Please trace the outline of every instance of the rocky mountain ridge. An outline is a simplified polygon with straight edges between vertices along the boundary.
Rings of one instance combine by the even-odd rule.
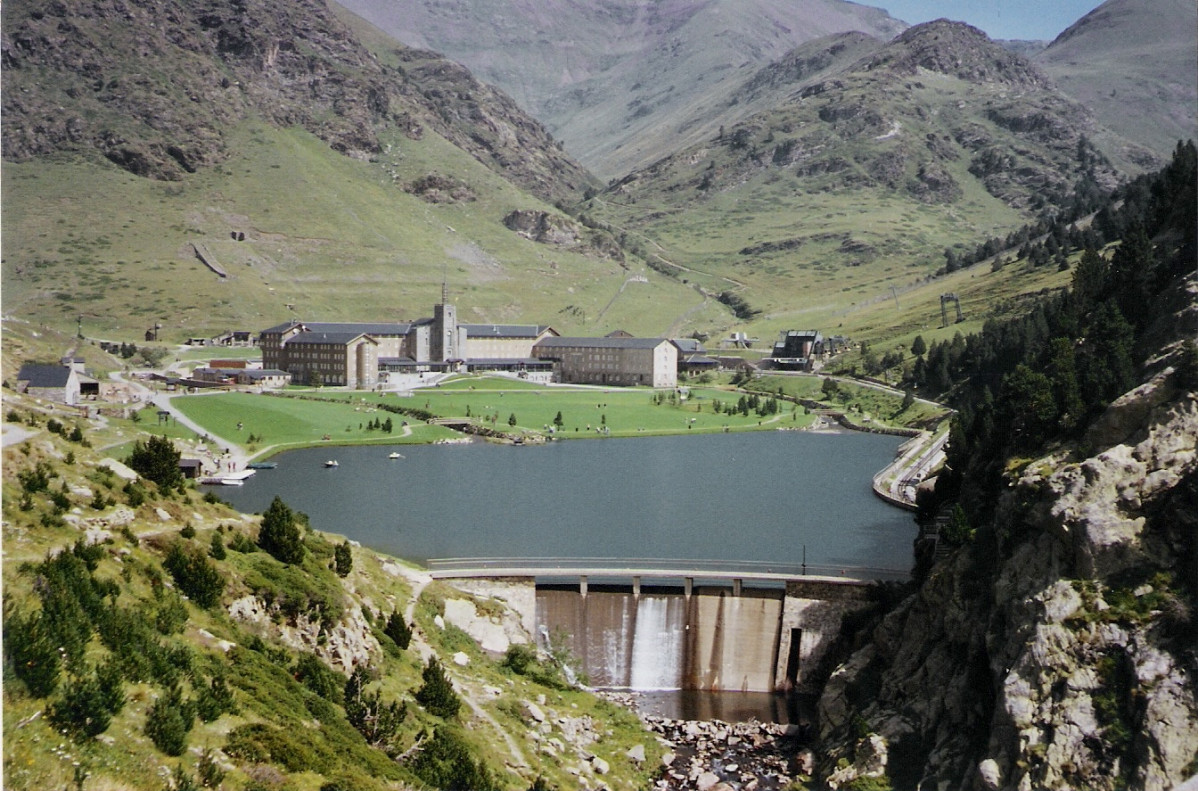
[[[278,126],[302,126],[345,155],[369,159],[381,154],[380,131],[391,126],[415,137],[428,125],[518,184],[548,200],[568,198],[590,183],[589,174],[563,154],[543,127],[519,110],[509,98],[474,81],[462,68],[427,53],[399,52],[405,68],[391,69],[369,52],[323,1],[280,3],[273,0],[209,0],[199,3],[128,3],[121,0],[92,0],[85,3],[9,4],[3,33],[4,157],[15,161],[67,152],[97,151],[117,165],[140,176],[171,180],[226,160],[228,126],[253,115]]]
[[[693,142],[696,125],[727,123],[724,119],[709,117],[728,110],[723,106],[740,80],[808,40],[856,30],[886,40],[904,29],[906,25],[876,8],[834,0],[677,0],[664,3],[643,3],[636,0],[546,5],[519,1],[397,4],[381,0],[343,0],[343,5],[409,45],[436,50],[466,65],[482,80],[500,87],[547,125],[572,154],[603,178],[619,177],[676,149],[679,138]]]

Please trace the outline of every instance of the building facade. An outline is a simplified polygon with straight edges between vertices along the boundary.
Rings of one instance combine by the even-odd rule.
[[[774,345],[770,359],[777,368],[785,370],[814,371],[818,369],[825,353],[823,336],[818,330],[790,330],[781,332],[778,340]]]
[[[667,339],[614,337],[598,338],[545,337],[533,347],[533,356],[542,360],[551,360],[556,364],[558,381],[569,383],[632,386],[638,385],[659,388],[672,388],[677,386],[678,348]]]

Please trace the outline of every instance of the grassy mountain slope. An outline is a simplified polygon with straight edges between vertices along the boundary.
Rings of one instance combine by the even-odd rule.
[[[663,3],[616,2],[544,4],[511,0],[501,3],[393,3],[380,0],[345,0],[343,4],[409,45],[432,48],[466,65],[484,81],[499,86],[550,128],[572,154],[602,177],[618,176],[672,152],[680,143],[693,142],[689,121],[712,116],[712,111],[733,98],[728,92],[751,73],[808,40],[840,32],[859,31],[887,40],[906,26],[880,10],[838,0],[680,0]]]
[[[258,329],[294,315],[335,319],[404,319],[428,314],[445,274],[467,321],[544,321],[571,332],[606,332],[619,325],[643,335],[661,332],[671,319],[702,302],[693,293],[648,271],[647,282],[626,283],[635,268],[608,236],[572,224],[576,239],[563,247],[530,242],[502,222],[513,210],[556,211],[546,202],[570,200],[592,181],[536,124],[498,92],[482,87],[460,67],[367,31],[374,53],[320,3],[243,6],[232,1],[182,6],[167,2],[127,11],[100,0],[71,9],[20,4],[6,9],[4,64],[5,158],[3,262],[5,312],[72,329],[79,316],[89,336],[133,337],[159,320],[167,341],[235,327]],[[194,244],[228,274],[222,278],[200,263]]]
[[[875,46],[862,38],[824,40],[824,48],[852,44],[853,60],[812,52],[761,72],[740,91],[752,101],[756,91],[772,95],[771,108],[620,181],[591,201],[589,211],[626,237],[642,241],[646,254],[657,253],[656,267],[714,294],[731,289],[760,312],[748,326],[761,338],[799,325],[872,332],[911,323],[897,311],[862,326],[854,314],[867,304],[886,311],[885,298],[911,289],[943,265],[942,250],[1005,232],[1062,201],[1080,181],[1112,186],[1117,178],[1113,167],[1085,140],[1097,127],[1085,109],[1051,89],[1050,81],[1027,60],[1006,51],[969,26],[941,21],[910,29],[891,43]],[[1013,289],[1041,287],[1036,278],[1006,270],[986,279],[997,284],[1014,276]],[[923,314],[937,324],[939,291],[924,290]],[[797,65],[810,62],[810,73]]]
[[[3,493],[5,566],[4,786],[15,791],[73,787],[154,791],[169,788],[288,789],[350,788],[365,791],[425,787],[525,789],[540,775],[553,787],[567,788],[580,775],[596,783],[595,754],[606,762],[604,781],[615,787],[642,787],[662,750],[631,713],[564,684],[558,667],[529,651],[530,663],[516,673],[451,622],[437,626],[447,600],[471,597],[434,582],[406,564],[302,527],[303,560],[284,563],[254,545],[262,521],[201,497],[195,490],[169,491],[143,479],[133,486],[96,463],[136,425],[119,418],[79,420],[76,414],[5,392],[6,442],[13,427],[31,436],[4,448]],[[417,701],[428,657],[438,657],[455,686],[459,712]],[[479,619],[515,620],[501,600],[474,598]],[[368,669],[359,710],[345,693],[353,667]],[[389,623],[393,613],[415,629],[409,646],[399,646]],[[377,715],[394,702],[405,712],[392,730],[379,724]],[[78,442],[49,430],[53,420],[82,431]],[[550,724],[539,730],[527,707],[537,700]],[[486,765],[490,777],[457,775],[467,763]],[[635,744],[643,744],[648,761],[638,764],[624,754]],[[349,553],[350,569],[334,572],[339,545]],[[70,340],[43,333],[38,342],[56,345]],[[560,744],[559,750],[540,751],[540,739]],[[469,659],[465,667],[451,659],[460,652]],[[176,565],[179,549],[189,563]]]
[[[1169,156],[1178,140],[1194,138],[1198,133],[1198,13],[1194,3],[1183,0],[1108,0],[1061,34],[1049,47],[1033,58],[1057,82],[1061,90],[1090,107],[1103,124],[1127,138],[1138,141],[1162,158]]]

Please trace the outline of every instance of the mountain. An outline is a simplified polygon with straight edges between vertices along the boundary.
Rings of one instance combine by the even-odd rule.
[[[511,99],[440,56],[404,46],[355,17],[316,0],[208,0],[196,3],[93,1],[67,4],[20,2],[6,6],[2,44],[4,188],[3,276],[5,313],[64,328],[81,323],[89,336],[141,339],[144,329],[161,322],[164,340],[272,325],[293,315],[348,320],[404,320],[427,315],[446,278],[465,319],[490,322],[539,321],[581,334],[600,318],[645,335],[661,330],[651,304],[677,315],[690,307],[689,290],[652,273],[624,290],[629,264],[608,233],[585,228],[556,210],[599,184]],[[530,240],[504,225],[513,212],[541,213],[566,230],[551,244]]]
[[[969,25],[941,20],[910,28],[888,43],[851,33],[811,42],[753,75],[735,91],[744,104],[764,109],[617,181],[590,201],[585,214],[614,231],[645,240],[642,250],[654,266],[714,295],[731,288],[757,312],[754,331],[766,336],[796,324],[829,327],[891,289],[907,290],[943,265],[945,248],[1003,235],[1031,217],[1056,211],[1079,186],[1085,191],[1114,187],[1120,172],[1090,141],[1102,132],[1090,111],[1055,90],[1051,79],[1030,61],[1001,47]]]
[[[1198,134],[1198,8],[1187,0],[1108,0],[1059,35],[1046,49],[1033,58],[1057,83],[1060,89],[1092,109],[1102,124],[1129,139],[1138,141],[1163,158],[1169,156],[1179,139],[1194,139]]]
[[[549,199],[568,196],[588,185],[589,174],[558,151],[540,125],[522,113],[510,99],[473,81],[463,69],[426,53],[401,52],[402,65],[384,66],[322,2],[204,2],[182,6],[167,2],[128,4],[99,0],[79,4],[17,5],[6,16],[3,53],[5,158],[16,162],[63,151],[95,150],[131,173],[169,181],[228,159],[227,127],[252,115],[278,126],[299,126],[324,140],[333,150],[363,160],[381,154],[380,132],[391,127],[415,136],[427,124],[509,178]],[[461,96],[470,96],[468,109],[456,106]],[[520,149],[536,153],[522,158],[513,154]]]
[[[800,43],[836,33],[856,31],[887,40],[906,26],[878,9],[839,0],[675,0],[647,3],[636,0],[607,0],[601,3],[538,3],[525,0],[438,2],[431,1],[343,0],[343,5],[409,45],[433,49],[464,64],[483,81],[498,86],[544,123],[574,156],[603,178],[621,176],[697,139],[686,123],[699,107],[714,108],[735,97],[730,91],[752,72],[781,57]]]

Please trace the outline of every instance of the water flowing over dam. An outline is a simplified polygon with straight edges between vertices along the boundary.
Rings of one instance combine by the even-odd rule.
[[[839,631],[843,615],[865,603],[866,587],[812,582],[788,584],[786,589],[745,589],[736,594],[730,587],[697,587],[688,595],[676,588],[644,588],[638,594],[626,586],[591,586],[584,592],[574,585],[538,585],[536,589],[536,624],[541,637],[567,649],[579,659],[593,687],[644,691],[683,690],[754,692],[802,689],[806,670],[813,668]]]

